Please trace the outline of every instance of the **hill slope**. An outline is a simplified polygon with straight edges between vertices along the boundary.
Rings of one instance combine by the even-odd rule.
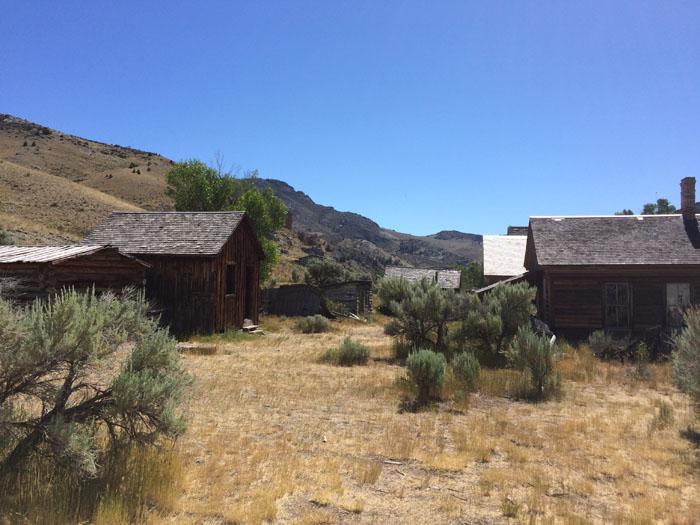
[[[112,210],[172,210],[172,203],[165,193],[165,176],[173,161],[155,153],[117,145],[111,145],[63,133],[10,115],[0,114],[0,229],[9,230],[18,244],[64,243],[79,240]],[[331,256],[352,268],[365,272],[377,273],[389,264],[442,267],[481,259],[481,236],[451,231],[423,237],[406,234],[382,228],[372,220],[355,213],[338,211],[331,207],[317,204],[308,196],[282,181],[261,179],[258,184],[268,184],[290,209],[298,236],[287,231],[280,234],[283,267],[279,269],[281,280],[287,280],[291,271],[285,265],[303,264],[312,256]]]

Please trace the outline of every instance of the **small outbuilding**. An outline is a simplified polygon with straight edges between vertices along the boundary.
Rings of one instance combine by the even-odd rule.
[[[108,291],[119,292],[126,287],[144,288],[148,264],[136,258],[122,253],[115,247],[96,245],[73,245],[71,246],[40,246],[36,247],[0,246],[0,276],[3,295],[19,303],[27,303],[37,299],[43,299],[66,288],[73,288],[81,291],[94,288],[97,293]]]
[[[342,311],[360,316],[369,315],[372,311],[372,283],[368,280],[355,280],[318,287],[305,284],[290,284],[264,290],[263,295],[263,310],[270,314],[292,316],[305,316],[318,314],[329,315]],[[338,311],[334,312],[335,307]]]
[[[95,228],[83,241],[87,244],[110,244],[118,247],[123,252],[145,261],[151,266],[147,273],[146,296],[161,312],[162,319],[177,334],[210,333],[241,326],[245,318],[257,323],[260,306],[260,264],[265,255],[245,212],[113,212],[106,220]]]

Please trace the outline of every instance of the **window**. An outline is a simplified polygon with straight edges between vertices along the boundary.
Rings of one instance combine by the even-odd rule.
[[[666,288],[666,320],[668,328],[678,328],[682,327],[683,319],[683,313],[690,305],[690,288],[689,283],[667,283]]]
[[[235,263],[230,263],[226,265],[226,295],[232,295],[236,293],[236,277],[235,275],[236,267]]]
[[[628,283],[606,283],[604,288],[605,322],[606,327],[615,328],[625,328],[629,327],[631,314],[630,310],[631,298],[630,288]]]

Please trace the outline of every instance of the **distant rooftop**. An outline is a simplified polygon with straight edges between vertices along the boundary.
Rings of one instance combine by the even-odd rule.
[[[461,272],[458,270],[449,270],[445,269],[441,270],[400,267],[388,266],[385,270],[385,277],[398,279],[402,278],[410,282],[417,282],[425,278],[430,281],[437,282],[443,289],[459,289],[461,281]]]
[[[106,247],[98,245],[66,245],[64,246],[34,246],[30,247],[12,246],[0,246],[0,264],[19,263],[36,263],[53,262],[98,252]]]
[[[504,277],[509,277],[522,274],[526,271],[524,265],[527,237],[522,235],[483,235],[483,268],[485,276]]]

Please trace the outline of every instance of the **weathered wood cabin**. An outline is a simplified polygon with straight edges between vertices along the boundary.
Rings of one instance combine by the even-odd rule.
[[[0,246],[0,277],[3,295],[18,303],[27,303],[37,299],[42,299],[59,292],[66,287],[82,291],[93,289],[98,293],[109,291],[118,293],[126,287],[144,288],[148,264],[133,257],[121,253],[114,247],[87,245],[71,246],[44,246],[36,247]]]
[[[680,326],[682,311],[690,305],[700,303],[700,234],[695,199],[695,178],[685,178],[681,183],[681,214],[667,215],[571,217],[534,217],[530,219],[524,265],[529,272],[527,278],[538,285],[538,314],[556,333],[573,338],[584,337],[593,330],[602,329],[623,335],[653,330],[669,331]]]
[[[260,304],[260,291],[259,286],[260,264],[264,256],[249,219],[243,212],[114,212],[83,241],[88,244],[112,244],[122,251],[147,262],[151,267],[147,273],[146,296],[161,312],[162,319],[177,334],[210,333],[241,326],[245,318],[257,323]]]

